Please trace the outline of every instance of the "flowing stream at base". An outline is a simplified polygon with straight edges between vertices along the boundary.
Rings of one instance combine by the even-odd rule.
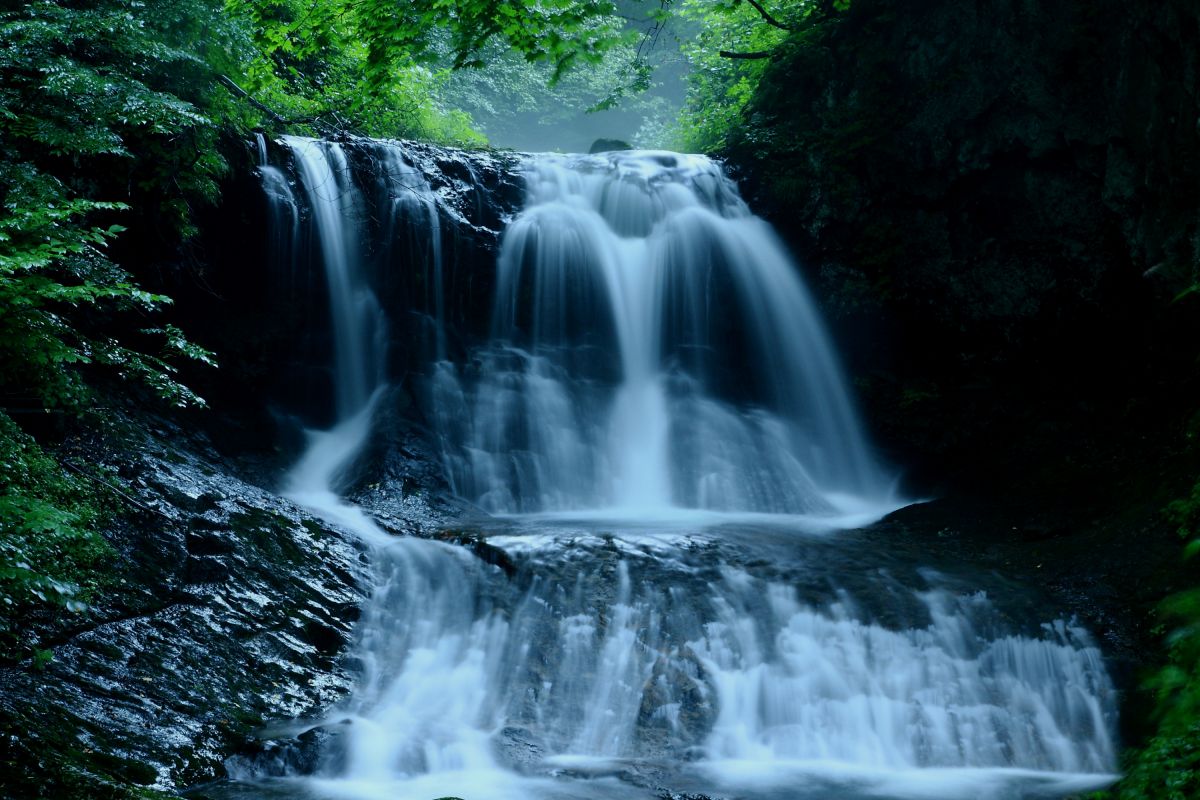
[[[360,535],[372,552],[376,584],[359,626],[357,688],[341,707],[293,732],[321,732],[319,755],[299,770],[286,744],[271,758],[233,765],[231,790],[252,797],[508,800],[520,798],[660,798],[695,795],[747,798],[965,798],[1054,797],[1105,785],[1115,767],[1115,694],[1099,652],[1085,632],[1064,621],[1022,620],[1001,601],[1010,584],[901,554],[861,532],[841,532],[901,505],[870,453],[829,341],[794,268],[764,222],[752,216],[717,166],[701,157],[652,152],[529,159],[526,209],[507,229],[500,254],[492,337],[461,364],[446,361],[439,292],[437,358],[430,368],[427,393],[446,472],[456,492],[498,515],[478,525],[489,546],[504,551],[509,570],[486,562],[464,547],[390,535],[338,494],[381,409],[385,315],[362,275],[355,188],[341,145],[288,138],[301,196],[294,196],[277,171],[263,171],[269,198],[294,233],[299,204],[308,208],[328,280],[337,382],[337,424],[314,433],[284,492],[315,513]],[[379,168],[403,180],[409,209],[437,203],[394,144]]]

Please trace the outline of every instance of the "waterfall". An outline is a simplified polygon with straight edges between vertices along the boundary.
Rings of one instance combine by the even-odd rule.
[[[361,212],[360,194],[350,178],[349,165],[343,148],[339,144],[287,137],[283,141],[294,158],[301,187],[311,213],[314,237],[318,245],[328,288],[334,355],[332,384],[335,401],[336,424],[327,431],[308,431],[308,448],[286,478],[285,495],[322,516],[366,535],[381,535],[360,510],[341,501],[338,494],[339,483],[360,452],[368,436],[376,398],[382,384],[385,325],[382,310],[361,276],[362,253],[355,234],[355,223]]]
[[[268,253],[278,272],[287,271],[286,286],[295,294],[291,266],[299,245],[300,220],[297,202],[284,170],[270,163],[267,139],[261,134],[256,134],[256,146],[258,158],[257,167],[268,209],[267,229],[268,235]]]
[[[507,227],[499,259],[492,340],[475,354],[480,367],[465,371],[443,363],[435,375],[433,407],[446,447],[447,472],[456,490],[494,513],[603,510],[642,519],[684,509],[830,516],[851,508],[895,508],[890,479],[871,456],[833,348],[796,270],[767,224],[751,214],[716,164],[706,158],[668,153],[614,153],[588,157],[538,157],[528,166],[526,209]]]
[[[359,684],[343,704],[303,727],[324,732],[316,758],[230,762],[233,796],[412,800],[456,795],[467,800],[653,798],[691,793],[748,798],[1048,798],[1101,787],[1112,780],[1116,697],[1100,652],[1085,631],[1068,621],[1015,620],[988,588],[1013,589],[987,573],[946,575],[861,534],[828,535],[855,511],[870,520],[895,504],[888,477],[869,452],[837,359],[796,271],[766,224],[752,215],[713,161],[663,152],[534,158],[526,165],[527,197],[523,212],[509,223],[499,252],[490,335],[452,361],[442,243],[443,202],[398,143],[371,143],[368,169],[339,144],[287,138],[298,194],[266,168],[261,172],[277,235],[300,248],[296,208],[308,210],[303,227],[327,279],[336,421],[331,429],[309,432],[309,446],[287,477],[287,496],[328,520],[362,536],[375,572],[353,653]],[[340,493],[383,405],[387,324],[364,267],[368,250],[390,254],[388,268],[418,273],[434,326],[427,373],[428,408],[448,476],[458,493],[506,516],[478,522],[488,545],[506,553],[507,571],[446,542],[389,535]],[[418,263],[401,262],[388,243],[415,220],[426,233]],[[386,308],[392,319],[413,309]]]

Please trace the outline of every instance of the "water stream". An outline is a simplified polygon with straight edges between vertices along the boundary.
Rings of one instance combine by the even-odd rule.
[[[512,562],[507,572],[452,544],[387,535],[361,509],[341,499],[345,478],[370,435],[385,381],[386,317],[362,272],[360,188],[339,144],[287,138],[301,200],[282,190],[276,173],[263,172],[270,203],[292,205],[271,216],[294,227],[297,203],[307,208],[329,286],[338,422],[311,435],[308,449],[287,478],[286,495],[333,523],[360,534],[371,550],[376,586],[358,628],[359,685],[342,706],[294,731],[322,731],[320,755],[301,770],[286,758],[234,765],[230,792],[249,797],[510,800],[518,798],[663,798],[671,791],[734,798],[1052,798],[1106,784],[1115,768],[1115,696],[1100,653],[1084,631],[1064,620],[1027,619],[1001,602],[1012,585],[919,555],[895,553],[858,528],[900,505],[890,474],[872,455],[832,345],[792,262],[767,225],[752,215],[717,165],[703,157],[656,153],[532,157],[525,163],[526,206],[505,232],[498,260],[491,336],[458,362],[447,359],[440,245],[426,248],[432,277],[437,336],[426,380],[427,409],[453,490],[495,515],[480,530]],[[410,191],[393,213],[426,215],[431,240],[439,240],[437,197],[395,144],[375,168]]]
[[[529,163],[526,210],[508,226],[500,256],[491,341],[466,369],[442,362],[434,380],[434,413],[445,443],[447,472],[457,492],[495,513],[590,512],[642,520],[692,510],[831,516],[838,511],[895,508],[890,479],[871,458],[830,341],[792,263],[766,223],[752,215],[714,163],[704,157],[640,152],[591,158],[542,156]]]

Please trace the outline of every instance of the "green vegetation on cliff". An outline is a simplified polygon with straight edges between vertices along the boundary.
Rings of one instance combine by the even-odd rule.
[[[745,127],[745,114],[761,83],[779,57],[785,44],[805,41],[806,33],[819,23],[833,19],[849,8],[849,0],[789,0],[765,4],[743,0],[683,0],[678,7],[678,15],[698,33],[682,45],[682,52],[693,68],[688,77],[689,89],[683,113],[669,134],[681,150],[710,153],[722,151]]]
[[[82,611],[91,592],[98,588],[96,567],[115,554],[96,529],[105,514],[105,501],[86,480],[66,473],[57,461],[47,456],[28,435],[22,432],[5,413],[0,412],[0,629],[0,631],[0,660],[25,655],[29,643],[21,641],[21,623],[40,608],[60,608],[70,612]]]
[[[1112,794],[1120,800],[1140,800],[1144,798],[1161,798],[1165,800],[1189,800],[1200,795],[1200,585],[1172,594],[1159,606],[1157,631],[1165,640],[1165,657],[1161,666],[1148,672],[1139,689],[1140,694],[1152,707],[1153,733],[1143,745],[1127,753],[1124,765],[1127,774]],[[1186,543],[1184,557],[1193,561],[1200,552],[1200,485],[1198,481],[1187,496],[1171,503],[1166,513],[1177,526],[1180,537]]]
[[[162,395],[183,405],[197,400],[175,380],[163,356],[207,357],[173,330],[138,319],[169,301],[138,288],[129,272],[109,259],[106,246],[124,229],[114,221],[128,208],[139,225],[185,236],[193,224],[191,205],[216,198],[216,180],[225,166],[216,146],[218,128],[206,110],[209,91],[203,88],[204,58],[189,45],[204,24],[216,24],[216,17],[200,15],[203,4],[160,3],[149,20],[132,14],[127,2],[89,3],[76,7],[41,1],[0,19],[0,129],[0,395],[10,404],[48,407],[80,405],[86,398],[85,375],[97,366],[149,384]]]

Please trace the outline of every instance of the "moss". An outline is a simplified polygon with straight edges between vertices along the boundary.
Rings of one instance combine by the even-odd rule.
[[[303,561],[306,555],[293,536],[293,521],[282,515],[260,509],[252,509],[248,511],[231,515],[230,521],[235,531],[256,548],[272,563],[298,563]]]
[[[173,796],[148,786],[157,780],[157,772],[152,767],[115,754],[115,742],[109,740],[105,731],[90,730],[92,743],[84,745],[78,720],[66,717],[44,718],[4,712],[0,714],[0,787],[6,800],[21,800],[25,798],[43,798],[57,800],[158,800]]]

